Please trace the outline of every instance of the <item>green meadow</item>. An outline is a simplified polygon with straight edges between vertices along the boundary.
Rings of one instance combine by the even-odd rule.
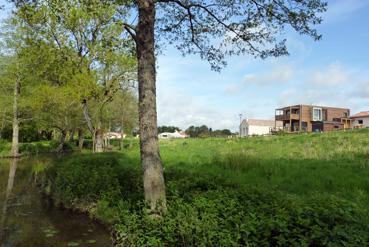
[[[139,144],[137,139],[126,139],[123,150],[119,152],[117,144],[115,152],[97,155],[93,154],[74,154],[63,159],[49,169],[45,187],[57,202],[65,206],[85,211],[111,228],[113,233],[113,238],[117,246],[367,246],[369,242],[369,211],[367,207],[369,200],[369,130],[312,134],[271,136],[242,139],[204,139],[160,140],[160,147],[167,189],[168,211],[161,219],[151,219],[143,199],[141,172],[139,156]]]

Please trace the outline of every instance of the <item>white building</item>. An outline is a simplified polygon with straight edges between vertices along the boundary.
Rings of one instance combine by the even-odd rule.
[[[122,137],[122,133],[120,132],[109,132],[105,134],[105,137],[109,139],[121,139]],[[126,138],[126,134],[123,134],[123,138]]]
[[[182,138],[186,138],[188,137],[185,133],[181,131],[182,132],[175,131],[174,133],[166,132],[160,133],[158,136],[159,139],[167,139]]]
[[[283,128],[283,123],[280,121],[268,120],[250,119],[246,119],[241,122],[240,129],[240,135],[241,137],[245,137],[255,135],[266,135],[271,134],[272,129],[273,130],[278,130]]]
[[[369,128],[369,111],[362,111],[364,112],[360,112],[350,117],[352,120],[352,127],[355,128]]]

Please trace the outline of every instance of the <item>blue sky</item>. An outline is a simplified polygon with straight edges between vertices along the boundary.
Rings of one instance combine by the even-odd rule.
[[[275,108],[292,104],[312,104],[350,108],[353,113],[363,110],[369,110],[369,0],[330,0],[328,12],[324,14],[324,23],[318,27],[319,32],[323,35],[323,39],[318,42],[291,32],[286,34],[290,56],[276,59],[261,60],[246,56],[240,57],[234,57],[228,61],[228,66],[219,73],[211,71],[209,65],[195,56],[182,57],[176,50],[169,48],[158,59],[159,66],[158,73],[158,117],[159,125],[174,125],[185,129],[190,125],[196,125],[205,124],[213,128],[229,128],[235,131],[238,127],[240,112],[246,118],[273,119]]]
[[[286,34],[290,56],[276,59],[272,58],[265,60],[255,59],[248,56],[234,57],[228,60],[228,66],[219,73],[210,70],[208,63],[195,56],[182,57],[174,48],[169,47],[158,58],[157,98],[158,108],[158,119],[159,125],[174,125],[184,129],[191,125],[200,125],[205,124],[214,129],[221,128],[238,129],[240,113],[246,118],[274,119],[274,108],[292,104],[313,104],[351,108],[352,114],[362,110],[369,110],[369,0],[329,0],[328,12],[324,14],[324,23],[317,28],[324,38],[320,41],[315,43],[312,39],[290,32]],[[1,11],[0,18],[6,16],[6,11]],[[0,5],[4,4],[6,0],[0,0]]]

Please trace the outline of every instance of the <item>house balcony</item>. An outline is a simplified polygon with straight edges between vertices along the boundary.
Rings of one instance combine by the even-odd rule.
[[[291,114],[275,115],[275,120],[280,121],[286,121],[291,119],[292,120],[298,120],[300,119],[300,115],[298,114],[293,113]]]

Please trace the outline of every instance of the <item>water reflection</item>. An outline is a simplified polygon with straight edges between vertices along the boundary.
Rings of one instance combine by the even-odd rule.
[[[9,173],[7,186],[5,196],[3,203],[1,218],[0,225],[0,243],[1,243],[5,242],[6,220],[7,212],[9,201],[12,191],[13,188],[15,175],[17,167],[17,163],[18,159],[13,159],[10,163]]]
[[[35,246],[45,247],[85,246],[111,246],[110,235],[103,227],[91,221],[84,215],[77,215],[65,210],[57,209],[42,196],[36,183],[43,180],[43,171],[54,162],[51,161],[56,157],[44,156],[39,157],[33,157],[17,160],[0,160],[0,247]]]

